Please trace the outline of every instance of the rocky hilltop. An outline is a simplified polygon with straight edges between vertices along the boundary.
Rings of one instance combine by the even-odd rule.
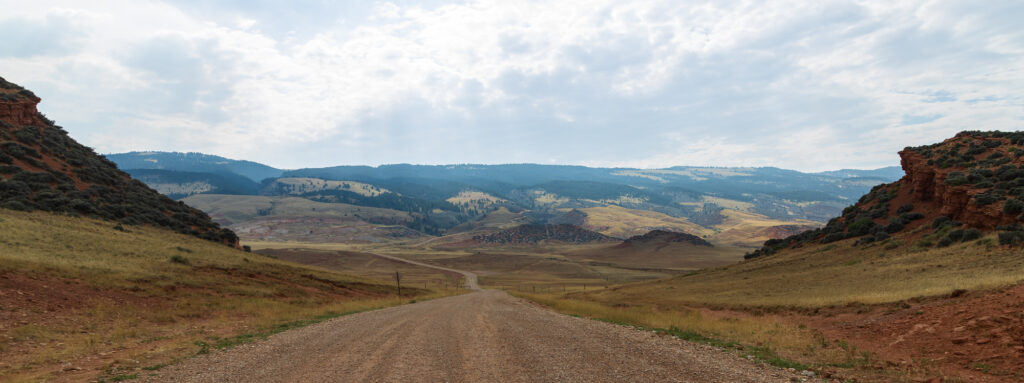
[[[569,224],[527,224],[493,233],[474,236],[472,240],[477,243],[488,244],[505,244],[516,245],[535,244],[545,241],[556,241],[566,243],[579,244],[584,243],[613,241],[614,238]]]
[[[0,208],[29,211],[38,210],[106,219],[128,225],[149,225],[167,228],[206,239],[238,246],[238,237],[230,230],[221,228],[204,213],[164,196],[119,170],[116,165],[69,137],[66,131],[37,111],[37,106],[41,100],[30,91],[0,78]]]
[[[697,246],[713,247],[713,245],[700,237],[691,234],[661,230],[653,230],[645,234],[634,236],[627,239],[617,247],[626,247],[645,244],[654,243],[662,244],[677,243],[689,244]]]
[[[750,258],[771,254],[788,247],[797,247],[812,242],[827,243],[856,238],[856,245],[885,241],[893,237],[911,237],[917,246],[948,246],[956,243],[976,240],[995,231],[1000,245],[1011,246],[1024,244],[1024,166],[1024,132],[992,132],[966,131],[938,144],[907,148],[900,152],[902,166],[906,174],[897,182],[876,186],[855,204],[844,209],[842,216],[832,219],[824,228],[808,231],[785,238],[767,241],[764,247],[746,256]]]

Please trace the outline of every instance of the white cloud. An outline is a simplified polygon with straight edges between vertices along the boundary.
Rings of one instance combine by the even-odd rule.
[[[199,3],[111,2],[4,2],[0,25],[36,25],[47,40],[46,54],[18,52],[0,56],[1,75],[44,96],[43,110],[79,139],[103,152],[131,150],[195,150],[295,167],[349,163],[552,162],[663,167],[678,165],[767,165],[809,170],[895,165],[897,149],[941,140],[960,129],[1020,129],[1024,102],[1024,33],[1016,25],[1024,10],[1014,2],[829,2],[790,2],[568,1],[556,2],[483,0],[451,4],[368,3],[364,6],[318,3],[282,5],[272,9],[236,8]]]

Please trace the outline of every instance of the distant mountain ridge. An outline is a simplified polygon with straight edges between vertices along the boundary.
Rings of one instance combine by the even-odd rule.
[[[134,152],[108,155],[123,169],[140,177],[151,186],[177,199],[199,194],[222,194],[280,196],[288,195],[325,203],[335,203],[398,210],[414,217],[405,226],[432,235],[444,234],[448,229],[480,219],[499,208],[506,208],[532,223],[578,223],[587,219],[582,210],[612,206],[667,215],[656,219],[683,219],[709,229],[724,223],[729,209],[756,214],[778,221],[776,225],[799,220],[823,222],[840,214],[843,208],[878,184],[894,181],[903,175],[890,168],[871,170],[844,170],[814,174],[770,167],[757,168],[695,167],[679,166],[663,169],[595,168],[580,166],[524,164],[486,165],[417,165],[345,166],[283,170],[255,163],[193,153]],[[678,226],[650,222],[636,231]],[[566,216],[574,208],[578,212]]]
[[[257,183],[265,179],[280,177],[285,171],[262,164],[250,161],[229,159],[224,157],[193,152],[186,153],[174,152],[130,152],[104,155],[110,160],[117,164],[120,169],[156,169],[172,171],[182,171],[196,173],[235,174],[243,176]]]

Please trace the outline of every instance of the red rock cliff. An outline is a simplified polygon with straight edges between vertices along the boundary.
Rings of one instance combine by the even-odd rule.
[[[0,101],[0,120],[17,127],[28,125],[39,125],[43,123],[40,118],[37,110],[37,106],[40,101],[38,97],[24,97],[17,101]]]
[[[906,149],[898,153],[901,157],[901,165],[907,175],[898,182],[902,187],[909,188],[914,203],[931,206],[935,216],[945,216],[964,223],[971,227],[994,230],[997,226],[1017,223],[1016,217],[1004,215],[1002,211],[1002,203],[996,203],[983,206],[971,202],[974,196],[982,193],[986,190],[974,188],[970,185],[951,185],[945,181],[951,172],[965,172],[969,170],[961,167],[951,167],[944,169],[929,163],[929,159],[920,150]],[[953,142],[962,140],[964,136],[959,135],[944,142],[941,147],[953,146]],[[977,157],[983,157],[991,152],[987,152]]]

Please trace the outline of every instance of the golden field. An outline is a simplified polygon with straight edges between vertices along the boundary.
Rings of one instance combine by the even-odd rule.
[[[408,288],[397,298],[393,285],[320,268],[298,265],[160,229],[130,226],[116,229],[113,222],[36,213],[0,210],[0,381],[81,381],[101,377],[136,376],[182,357],[260,337],[292,327],[343,314],[400,304],[406,301],[460,293],[456,290],[436,291]]]

